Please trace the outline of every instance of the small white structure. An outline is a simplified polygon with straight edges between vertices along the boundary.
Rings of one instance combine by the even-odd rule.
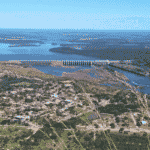
[[[58,97],[57,93],[55,96],[55,94],[51,96]]]
[[[14,94],[18,93],[16,92],[18,91],[12,91],[9,93]]]

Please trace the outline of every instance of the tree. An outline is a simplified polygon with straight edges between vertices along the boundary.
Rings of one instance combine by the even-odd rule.
[[[111,128],[115,128],[115,124],[113,123],[110,124]]]
[[[122,133],[124,130],[124,128],[120,128],[119,132]]]
[[[18,124],[21,124],[21,119],[19,119],[18,122]]]
[[[62,116],[62,112],[59,111],[59,109],[56,110],[56,115],[58,116]]]
[[[98,125],[96,124],[93,125],[97,128],[98,128]]]
[[[121,125],[124,126],[125,126],[129,127],[129,123],[125,122]]]
[[[117,118],[115,119],[118,124],[120,122],[120,118],[119,117],[115,117]]]
[[[30,121],[33,121],[33,116],[30,116]]]
[[[107,132],[110,133],[110,129],[107,129]]]
[[[139,120],[137,123],[137,126],[141,126],[142,124]]]
[[[144,119],[147,120],[150,118],[146,116],[145,117],[144,115]]]
[[[17,113],[18,116],[20,113],[19,109],[18,108],[16,113]]]
[[[147,135],[147,132],[144,132],[143,135],[145,137],[147,137],[148,133]]]
[[[26,126],[29,126],[29,124],[27,123],[23,124]]]
[[[125,116],[124,119],[125,120],[127,120],[129,118]]]

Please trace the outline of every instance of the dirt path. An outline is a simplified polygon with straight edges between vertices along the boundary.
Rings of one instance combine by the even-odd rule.
[[[29,125],[28,129],[32,129],[34,131],[33,134],[35,134],[39,129],[43,127],[44,126],[41,126],[34,124],[31,122],[27,122],[30,126]]]
[[[130,111],[130,115],[133,121],[135,126],[136,126],[136,121],[132,113]]]

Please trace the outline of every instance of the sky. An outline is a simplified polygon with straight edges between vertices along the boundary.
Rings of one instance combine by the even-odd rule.
[[[97,30],[150,30],[150,5],[149,0],[90,0],[27,0],[23,1],[19,0],[0,0],[0,28],[4,28],[35,29],[83,29],[90,30],[88,29]]]

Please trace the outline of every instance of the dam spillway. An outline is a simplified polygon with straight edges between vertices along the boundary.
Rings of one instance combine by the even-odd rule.
[[[64,66],[69,66],[67,65],[72,66],[91,66],[92,65],[92,61],[77,61],[79,60],[72,61],[64,60],[63,63]]]

